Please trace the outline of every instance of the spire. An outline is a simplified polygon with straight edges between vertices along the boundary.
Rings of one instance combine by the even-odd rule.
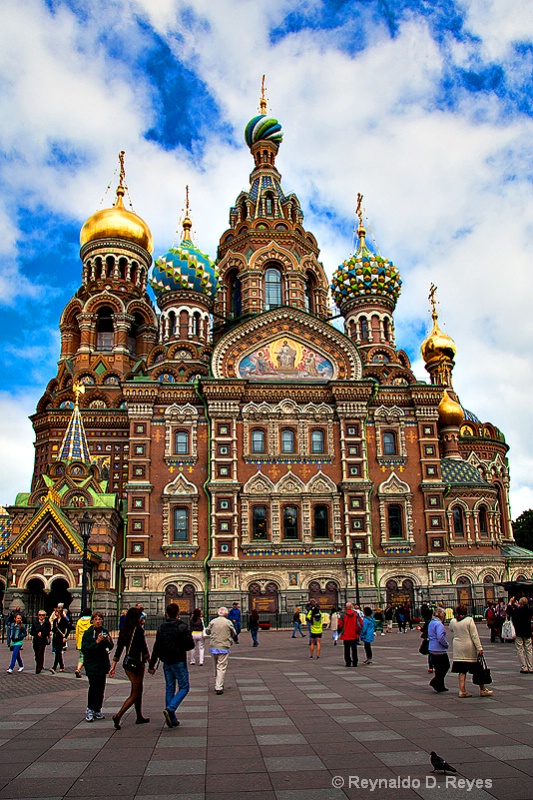
[[[265,87],[265,75],[263,75],[261,85],[261,93],[259,105],[259,110],[261,115],[266,116],[267,110],[266,90]]]
[[[116,195],[115,208],[124,208],[123,199],[127,186],[126,188],[125,184],[125,163],[124,159],[125,155],[125,151],[121,150],[119,154],[119,163],[120,167],[119,172],[119,182],[116,191]]]
[[[79,408],[79,396],[85,392],[85,388],[83,384],[77,383],[73,387],[75,398],[75,406],[59,451],[58,460],[65,461],[69,461],[78,460],[89,464],[91,460],[86,436]]]
[[[359,220],[359,224],[357,234],[359,239],[360,245],[360,249],[364,248],[365,246],[366,229],[364,228],[363,221],[363,216],[362,205],[363,195],[358,192],[357,199],[356,215]]]
[[[431,282],[428,298],[430,302],[433,324],[431,332],[422,343],[420,351],[425,364],[426,370],[430,373],[433,384],[441,385],[452,389],[452,373],[456,351],[456,345],[452,338],[442,331],[438,323],[438,319],[436,295],[437,287]]]
[[[192,227],[192,223],[190,217],[189,194],[189,188],[186,184],[185,209],[185,216],[182,223],[183,231],[183,241],[192,241],[190,232]]]

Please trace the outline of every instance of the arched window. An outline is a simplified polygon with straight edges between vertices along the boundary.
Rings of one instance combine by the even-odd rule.
[[[387,431],[383,433],[383,449],[384,455],[397,455],[397,446],[396,433]]]
[[[324,539],[329,538],[329,518],[328,507],[324,505],[315,505],[313,512],[313,520],[314,522],[313,531],[315,539]]]
[[[294,430],[290,429],[284,429],[281,434],[281,449],[283,453],[295,453],[295,435]]]
[[[233,319],[240,317],[242,314],[242,295],[241,282],[238,274],[236,271],[232,271],[228,277],[228,284],[229,298],[228,307],[230,315]]]
[[[200,313],[196,311],[193,315],[192,324],[192,335],[195,337],[200,337]]]
[[[270,192],[265,195],[264,204],[265,212],[265,216],[273,216],[274,200],[273,196]]]
[[[298,515],[297,508],[292,506],[286,506],[283,511],[283,525],[284,539],[298,539]]]
[[[96,349],[102,351],[109,351],[113,350],[114,342],[114,328],[112,312],[111,308],[104,306],[97,310],[96,330],[97,336]]]
[[[464,537],[464,530],[465,532],[463,511],[460,506],[455,506],[453,509],[453,523],[454,535],[457,537]]]
[[[282,306],[282,282],[281,273],[279,269],[275,267],[269,267],[265,273],[265,309],[268,310]]]
[[[267,539],[267,510],[265,506],[254,506],[252,513],[252,523],[253,539],[256,540]]]
[[[177,454],[184,455],[189,453],[189,437],[188,432],[184,431],[177,431],[175,435],[175,453]]]
[[[173,538],[175,542],[184,541],[188,541],[189,535],[189,512],[187,508],[174,508],[174,527]]]
[[[369,336],[369,332],[368,321],[366,317],[361,317],[360,322],[360,337],[362,341],[368,341]]]
[[[325,453],[325,442],[324,431],[320,429],[311,431],[311,452],[315,454],[321,453]]]
[[[384,338],[388,343],[390,340],[390,324],[389,320],[386,316],[383,321]]]
[[[137,343],[139,332],[139,328],[143,325],[144,321],[140,314],[136,313],[135,312],[133,321],[131,324],[129,333],[128,338],[128,349],[131,355],[135,356],[137,352]]]
[[[487,536],[489,531],[488,526],[488,519],[487,510],[485,506],[480,506],[478,514],[479,524],[479,531],[482,536]]]
[[[400,505],[392,504],[387,507],[389,536],[390,539],[399,539],[403,538],[403,524],[402,509]]]
[[[176,321],[176,315],[175,311],[171,310],[168,316],[168,336],[173,338],[176,334],[176,330],[177,326]]]
[[[251,442],[252,446],[251,449],[252,453],[265,453],[265,431],[262,429],[254,429],[251,434]]]
[[[305,296],[304,300],[305,304],[305,310],[309,313],[315,313],[315,292],[316,282],[314,277],[311,273],[307,273],[305,287]]]
[[[248,212],[246,200],[242,199],[240,207],[241,213],[241,221],[247,220]]]

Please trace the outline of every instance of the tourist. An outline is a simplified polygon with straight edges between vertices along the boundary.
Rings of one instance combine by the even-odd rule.
[[[404,608],[403,605],[399,605],[396,609],[395,613],[395,617],[398,625],[398,633],[406,633]]]
[[[346,667],[358,667],[357,645],[363,625],[361,618],[354,608],[352,603],[348,602],[345,607],[345,611],[339,620],[340,638],[343,643],[344,649],[344,658]]]
[[[438,607],[433,611],[433,616],[428,625],[427,633],[428,637],[429,654],[431,658],[431,664],[435,674],[428,684],[438,693],[447,692],[448,690],[445,685],[445,678],[450,668],[449,657],[447,651],[449,646],[446,634],[446,629],[444,625],[445,613],[444,609]]]
[[[364,661],[365,664],[372,664],[372,659],[373,657],[371,644],[374,641],[376,624],[371,607],[364,607],[364,613],[363,626],[360,633],[360,638],[363,643],[366,657]]]
[[[453,637],[453,653],[452,672],[458,674],[460,698],[467,698],[472,696],[466,689],[466,673],[474,674],[478,669],[478,657],[483,655],[483,650],[476,627],[475,623],[464,604],[459,604],[456,609],[454,618],[450,624],[450,632]],[[479,684],[480,697],[492,696],[492,690],[486,688],[484,684]]]
[[[120,719],[133,704],[136,712],[136,724],[144,724],[151,720],[142,716],[142,701],[145,666],[150,657],[145,637],[144,629],[141,618],[142,611],[137,607],[128,609],[124,626],[119,635],[117,647],[109,673],[111,678],[115,676],[116,665],[120,659],[122,652],[126,651],[123,667],[131,685],[130,694],[123,704],[118,713],[113,716],[114,725],[117,730],[121,729]]]
[[[259,646],[258,638],[259,622],[259,615],[256,609],[254,609],[249,613],[248,627],[252,638],[253,648]]]
[[[238,638],[241,632],[241,611],[239,607],[239,603],[236,601],[234,601],[231,609],[228,613],[228,618],[233,624],[237,637],[235,640],[235,643],[240,643]]]
[[[108,631],[103,626],[103,614],[95,611],[90,618],[91,625],[83,634],[80,648],[83,655],[83,663],[89,684],[86,714],[86,721],[102,720],[106,717],[102,712],[106,681],[106,677],[110,670],[109,652],[113,649],[113,643]]]
[[[375,627],[376,633],[385,636],[384,625],[384,615],[381,607],[378,607],[374,613]]]
[[[36,674],[40,674],[43,670],[46,647],[50,644],[51,625],[47,617],[46,611],[40,610],[38,613],[37,621],[33,623],[30,629],[30,635],[32,638],[32,643],[34,652],[36,667]]]
[[[23,644],[23,642],[27,635],[27,630],[23,622],[21,614],[15,614],[13,622],[8,626],[7,643],[11,652],[11,660],[7,672],[12,673],[16,662],[19,665],[18,672],[22,672],[24,668],[23,660],[20,654]]]
[[[214,669],[215,673],[215,694],[222,695],[224,691],[224,682],[229,660],[229,656],[232,644],[237,641],[237,634],[233,624],[228,617],[229,611],[225,606],[218,609],[218,617],[212,620],[206,630],[206,633],[211,637],[210,642],[210,652],[213,658]]]
[[[386,633],[392,633],[393,627],[393,622],[394,612],[393,608],[391,604],[387,603],[384,613],[384,617],[386,624]]]
[[[198,658],[198,665],[203,667],[205,648],[204,644],[205,632],[205,627],[201,609],[197,608],[194,610],[190,620],[190,631],[191,631],[195,647],[191,652],[189,658],[190,665],[196,665],[196,658]]]
[[[516,603],[512,606],[510,615],[516,633],[515,644],[516,649],[519,658],[521,674],[533,673],[532,632],[531,622],[533,615],[533,609],[529,606],[527,597],[521,597],[517,605]]]
[[[336,647],[339,635],[338,625],[340,617],[337,608],[334,606],[331,610],[330,619],[328,627],[332,632],[333,643]]]
[[[91,609],[87,607],[83,610],[81,615],[77,622],[75,632],[76,646],[79,654],[75,674],[76,678],[81,678],[82,676],[81,669],[83,665],[83,654],[81,647],[83,636],[86,631],[91,625],[92,616],[91,613]]]
[[[167,727],[172,728],[178,726],[179,722],[176,716],[176,710],[188,693],[190,688],[187,664],[187,651],[193,651],[195,644],[188,626],[178,618],[179,606],[175,603],[170,603],[166,609],[166,620],[158,629],[148,670],[152,676],[155,672],[155,666],[159,658],[163,665],[165,680],[165,706],[163,713]],[[178,688],[176,692],[176,683]]]
[[[314,603],[306,615],[310,633],[310,658],[313,658],[315,647],[317,652],[316,659],[320,658],[321,646],[321,641],[323,629],[322,613],[321,612],[318,603]]]
[[[300,607],[297,607],[294,612],[293,617],[293,629],[292,638],[296,638],[296,633],[299,632],[302,638],[305,638],[305,634],[303,633],[301,619],[300,615],[301,611]]]
[[[63,604],[58,604],[51,616],[52,644],[52,649],[54,653],[54,659],[53,666],[50,670],[51,673],[60,672],[64,672],[64,667],[63,652],[67,646],[68,636],[71,629],[63,608]]]

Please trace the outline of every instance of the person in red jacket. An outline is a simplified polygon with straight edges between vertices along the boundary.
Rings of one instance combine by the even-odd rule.
[[[360,615],[355,611],[351,602],[346,603],[345,611],[339,620],[340,638],[344,646],[344,658],[346,667],[357,667],[358,663],[357,645],[362,627],[362,621]]]

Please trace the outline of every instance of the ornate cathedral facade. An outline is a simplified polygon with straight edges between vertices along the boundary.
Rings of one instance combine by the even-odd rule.
[[[19,494],[9,509],[9,532],[0,559],[6,606],[48,606],[64,597],[74,611],[80,608],[84,564],[79,519],[88,513],[93,523],[88,548],[88,589],[92,605],[110,611],[141,601],[149,613],[160,614],[170,599],[187,611],[197,604],[209,610],[234,600],[264,612],[288,612],[315,596],[324,608],[355,598],[356,587],[364,603],[462,599],[480,604],[498,594],[498,581],[531,577],[532,555],[514,545],[510,518],[507,446],[500,431],[462,408],[452,382],[456,344],[440,329],[432,290],[433,328],[421,346],[429,381],[416,380],[407,355],[395,342],[394,310],[402,287],[398,268],[367,245],[360,196],[357,248],[328,281],[315,236],[304,227],[304,215],[296,194],[286,194],[276,164],[282,138],[280,124],[267,115],[264,99],[259,114],[248,123],[244,136],[254,162],[249,184],[230,209],[228,228],[221,235],[215,264],[192,242],[189,213],[184,216],[182,242],[152,263],[153,240],[148,224],[124,205],[125,184],[122,159],[115,204],[90,216],[81,230],[81,285],[60,316],[61,350],[57,374],[49,382],[32,419],[35,432],[35,465],[31,491]],[[343,317],[343,331],[333,321],[333,315]]]

